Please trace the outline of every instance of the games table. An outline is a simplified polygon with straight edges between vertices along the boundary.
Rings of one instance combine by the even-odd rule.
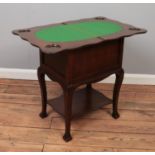
[[[40,114],[41,119],[47,117],[46,106],[47,108],[47,103],[51,105],[55,111],[64,116],[65,122],[65,133],[63,137],[64,141],[70,141],[72,138],[70,131],[72,118],[76,117],[92,110],[95,110],[100,108],[107,104],[113,104],[113,110],[112,115],[116,120],[119,116],[118,109],[118,99],[124,73],[122,65],[124,38],[137,34],[145,33],[146,30],[103,17],[96,17],[94,18],[84,19],[72,21],[69,21],[61,23],[35,27],[26,29],[14,30],[12,34],[19,35],[23,39],[29,42],[40,49],[40,65],[38,69],[38,79],[40,84],[42,100],[42,110]],[[116,78],[113,93],[113,98],[109,99],[101,93],[92,88],[92,83],[97,82],[107,77],[112,74],[116,74]],[[47,96],[45,80],[45,74],[51,79],[59,83],[63,90],[63,94],[55,99],[47,101]],[[75,89],[83,84],[87,84],[85,88]]]

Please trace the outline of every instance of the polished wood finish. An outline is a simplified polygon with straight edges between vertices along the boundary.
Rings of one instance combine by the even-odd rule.
[[[35,27],[27,29],[18,30],[14,30],[13,34],[20,36],[22,39],[26,40],[32,44],[40,49],[40,65],[38,69],[38,78],[40,86],[42,102],[42,109],[40,115],[41,119],[47,117],[47,104],[48,100],[45,79],[46,74],[50,79],[59,83],[62,88],[64,96],[64,107],[61,111],[57,110],[58,108],[53,108],[59,112],[64,115],[65,123],[65,132],[63,138],[67,142],[72,139],[70,131],[71,128],[72,110],[73,105],[72,105],[74,94],[77,93],[76,89],[80,86],[84,84],[86,85],[86,96],[85,105],[91,103],[91,96],[94,96],[94,90],[92,90],[92,84],[101,80],[111,75],[112,74],[116,74],[116,79],[113,94],[112,105],[113,103],[113,110],[112,115],[116,120],[119,116],[118,109],[118,102],[119,94],[124,75],[124,71],[122,67],[123,52],[124,38],[137,34],[146,33],[146,29],[137,28],[133,26],[116,21],[103,17],[94,17],[96,18],[91,18],[65,22],[57,24]],[[92,38],[85,40],[66,42],[47,42],[37,38],[35,33],[43,28],[54,26],[71,24],[75,23],[86,22],[90,21],[111,22],[121,26],[121,30],[119,32],[108,35]],[[103,103],[108,101],[103,95]],[[60,103],[58,105],[62,107]],[[98,105],[95,106],[100,108]]]
[[[41,70],[39,67],[37,71],[38,75],[38,80],[40,84],[41,90],[40,88],[41,92],[42,104],[42,110],[40,114],[39,114],[41,118],[44,118],[48,116],[46,111],[47,107],[47,94],[45,80],[45,75]]]
[[[34,46],[38,47],[44,53],[53,54],[66,51],[67,50],[72,50],[82,48],[83,46],[87,46],[87,47],[93,44],[93,45],[102,43],[108,41],[115,40],[121,38],[127,37],[138,34],[146,33],[147,31],[144,29],[135,27],[135,26],[130,25],[114,20],[103,17],[96,17],[92,18],[89,18],[71,21],[61,22],[63,23],[52,24],[30,28],[25,29],[15,30],[14,29],[13,34],[20,36],[23,40],[25,40],[29,42]],[[55,26],[65,25],[70,24],[84,22],[88,22],[91,21],[95,21],[111,22],[119,25],[123,28],[122,29],[120,32],[109,35],[106,35],[98,37],[92,38],[85,40],[70,42],[47,42],[43,40],[36,38],[35,34],[38,30],[39,31],[44,28]]]
[[[72,50],[56,53],[58,54],[46,54],[40,50],[40,66],[38,69],[38,78],[41,90],[42,102],[42,110],[40,114],[41,119],[47,116],[46,108],[47,104],[47,95],[45,81],[45,74],[50,78],[60,84],[63,90],[64,98],[64,107],[60,104],[61,99],[57,105],[63,107],[61,111],[58,110],[61,108],[53,108],[58,112],[64,115],[65,123],[65,132],[63,138],[66,142],[72,139],[70,131],[71,127],[72,109],[72,104],[74,93],[77,93],[76,89],[81,85],[86,84],[87,87],[86,92],[87,90],[86,98],[85,102],[89,102],[90,104],[91,92],[93,95],[95,91],[91,91],[91,87],[92,83],[99,81],[107,77],[112,74],[116,74],[116,78],[114,90],[113,95],[113,110],[112,115],[115,119],[119,117],[118,110],[118,99],[119,93],[123,78],[124,72],[122,68],[122,64],[123,48],[124,39],[120,38],[122,39],[113,40],[101,43],[102,44],[87,46],[89,47],[85,47],[78,49]],[[101,97],[103,98],[103,103],[109,101],[105,97]],[[96,105],[96,107],[101,108],[101,106]],[[79,112],[78,108],[75,109]],[[87,105],[88,103],[83,104]],[[83,100],[79,101],[80,102]],[[55,104],[50,104],[53,105]],[[79,105],[80,108],[80,104]]]
[[[45,72],[49,72],[51,71],[56,74],[53,75],[49,73],[49,77],[60,82],[62,86],[70,84],[77,86],[86,83],[84,82],[89,80],[91,82],[107,76],[112,73],[115,72],[121,68],[122,62],[123,43],[123,39],[119,39],[117,40],[109,41],[98,45],[86,47],[84,47],[80,49],[63,52],[56,54],[45,54],[41,52],[41,54],[40,54],[43,67],[41,67],[47,71]],[[93,80],[92,78],[93,75]]]
[[[73,88],[68,88],[70,89],[64,90],[64,114],[65,118],[64,116],[65,122],[65,133],[63,137],[63,139],[67,142],[71,140],[72,138],[70,131],[71,130],[71,126],[72,112],[72,105],[73,91],[74,91]]]
[[[1,90],[0,95],[0,151],[31,151],[48,151],[52,152],[57,151],[72,151],[77,152],[88,151],[98,152],[96,151],[111,152],[119,152],[123,151],[128,152],[138,151],[143,152],[155,152],[155,135],[154,131],[155,125],[154,121],[155,119],[155,86],[139,85],[122,85],[119,101],[119,109],[120,117],[116,122],[111,116],[111,104],[104,106],[103,108],[84,115],[79,119],[72,119],[72,134],[75,136],[71,143],[65,143],[61,137],[63,135],[64,127],[64,123],[61,116],[55,112],[51,107],[47,106],[48,117],[44,119],[39,118],[37,114],[40,108],[40,97],[38,81],[22,80],[18,80],[0,79],[0,86]],[[53,99],[61,95],[61,88],[55,83],[47,81],[47,88],[50,98]],[[111,84],[94,83],[92,87],[111,97],[113,85]]]
[[[79,83],[83,81],[87,81],[90,77],[90,82],[97,79],[100,76],[104,76],[104,75],[117,70],[120,68],[121,68],[122,59],[121,54],[122,56],[123,39],[117,39],[119,40],[114,40],[102,43],[102,44],[97,45],[93,46],[93,45],[88,47],[82,48],[78,50],[76,50],[70,51],[69,56],[68,55],[69,62],[67,67],[68,69],[70,65],[72,69],[68,70],[71,72],[68,78],[68,81],[71,83]],[[93,76],[93,80],[92,78]]]
[[[120,71],[116,73],[116,78],[113,94],[113,113],[112,114],[113,118],[117,119],[118,117],[119,119],[118,106],[118,100],[121,84],[122,86],[122,83],[124,75],[124,71],[122,68]]]
[[[108,104],[112,104],[112,100],[105,96],[100,92],[90,87],[91,86],[90,84],[83,88],[77,90],[74,94],[72,101],[72,118],[76,118],[75,119],[86,114],[91,113],[89,112],[97,110]],[[52,99],[48,101],[48,104],[53,107],[54,110],[58,112],[58,113],[64,117],[65,117],[65,113],[64,100],[65,95],[63,94],[62,94],[56,98]]]

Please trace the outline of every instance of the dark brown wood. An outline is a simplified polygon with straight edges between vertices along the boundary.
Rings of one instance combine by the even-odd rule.
[[[86,84],[86,89],[88,96],[91,95],[92,91],[92,84],[90,83],[88,84]]]
[[[30,29],[13,31],[13,33],[28,41],[32,44],[40,48],[40,65],[38,69],[38,78],[40,86],[41,91],[42,103],[42,110],[39,116],[43,118],[47,116],[46,108],[47,104],[47,96],[45,80],[45,74],[51,79],[59,83],[63,90],[63,95],[62,95],[55,99],[49,100],[48,103],[52,106],[54,110],[64,116],[65,122],[65,132],[63,138],[66,142],[72,139],[70,128],[71,130],[71,119],[82,115],[85,113],[101,108],[105,105],[111,103],[113,104],[113,110],[112,115],[115,119],[119,117],[118,108],[118,104],[119,94],[121,86],[123,79],[124,72],[122,68],[123,51],[124,41],[124,37],[125,37],[140,33],[145,33],[146,30],[133,27],[133,26],[125,24],[105,18],[97,17],[99,18],[94,18],[74,21],[62,23],[61,24],[65,24],[74,23],[82,21],[103,20],[107,20],[113,22],[119,23],[123,27],[123,31],[115,34],[104,37],[100,37],[89,40],[76,42],[72,43],[58,43],[60,44],[50,43],[50,44],[36,39],[34,33],[43,27],[47,27],[52,25],[36,27]],[[107,77],[112,74],[116,74],[116,78],[113,93],[113,100],[109,99],[102,94],[98,92],[92,88],[92,84],[101,80]],[[80,86],[85,84],[87,86],[83,89],[75,90]],[[54,24],[54,26],[60,24]]]
[[[63,138],[66,142],[70,141],[72,138],[70,131],[71,126],[72,110],[72,99],[74,91],[74,88],[70,88],[68,89],[64,89],[64,114],[65,118],[64,116],[65,120],[65,132]]]
[[[121,51],[123,44],[122,39],[116,39],[118,40],[114,40],[102,43],[95,46],[90,46],[75,50],[71,50],[68,54],[69,54],[69,64],[67,64],[71,66],[71,72],[72,72],[69,78],[69,81],[73,83],[75,83],[78,81],[88,80],[88,78],[93,76],[93,75],[105,73],[105,72],[115,70],[121,66],[121,60],[120,55],[122,55],[122,49]]]
[[[46,116],[46,97],[44,77],[43,75],[46,74],[53,80],[58,82],[62,87],[64,91],[64,106],[62,106],[62,97],[52,101],[51,104],[55,110],[64,116],[65,120],[65,133],[63,137],[66,142],[72,139],[70,131],[71,123],[71,118],[77,115],[77,116],[81,114],[80,112],[84,113],[93,109],[101,108],[104,104],[113,102],[105,97],[102,97],[103,103],[102,105],[101,103],[97,104],[97,97],[99,99],[99,95],[96,95],[95,102],[93,97],[96,93],[91,87],[91,83],[98,81],[114,73],[118,76],[116,76],[116,82],[114,91],[113,104],[113,112],[112,116],[116,119],[118,101],[119,89],[121,84],[119,78],[119,73],[122,65],[123,45],[123,39],[116,39],[118,40],[113,40],[99,44],[95,46],[84,47],[80,49],[75,50],[71,50],[68,52],[63,52],[55,54],[46,54],[40,51],[40,71],[38,75],[40,82],[42,93],[42,114]],[[77,107],[72,110],[73,91],[79,86],[86,83],[87,84],[85,98],[85,103],[78,100],[82,96],[75,97],[74,103],[76,103],[75,99],[76,100],[80,102],[77,102],[83,104],[83,108],[80,110],[80,104],[75,104]],[[92,109],[92,102],[96,104]],[[79,94],[85,94],[81,91],[83,93],[76,93]],[[73,115],[71,114],[73,110]],[[88,60],[89,57],[89,62]]]
[[[89,86],[89,88],[87,87],[82,88],[75,91],[72,100],[72,119],[78,119],[78,118],[83,116],[88,113],[89,113],[103,107],[108,104],[112,104],[113,102],[113,101],[100,92]],[[64,108],[65,110],[64,99],[64,93],[56,98],[49,100],[48,99],[48,104],[53,107],[54,110],[56,111],[65,118],[65,113]]]
[[[73,87],[71,86],[77,87],[82,84],[95,82],[101,80],[106,77],[116,72],[121,68],[122,62],[123,43],[123,39],[117,39],[119,40],[114,40],[106,42],[104,42],[95,46],[84,47],[80,49],[75,50],[71,50],[68,52],[62,52],[54,54],[46,54],[42,52],[42,55],[41,53],[43,63],[41,67],[45,70],[47,74],[52,80],[56,80],[57,81],[62,85],[64,85],[61,87]]]
[[[39,67],[37,71],[38,75],[38,79],[40,86],[41,95],[42,101],[42,110],[40,114],[39,114],[41,118],[44,118],[48,116],[47,111],[46,113],[47,103],[47,93],[46,89],[45,76],[44,72],[42,71],[40,67]]]
[[[14,30],[13,33],[14,34],[19,36],[23,39],[29,42],[33,45],[37,47],[43,51],[41,52],[48,53],[56,53],[61,52],[66,50],[68,51],[73,49],[82,48],[84,47],[82,46],[88,46],[98,44],[103,42],[117,39],[131,36],[137,34],[146,33],[146,31],[145,29],[137,28],[131,25],[125,24],[118,21],[109,19],[104,17],[93,17],[95,18],[90,18],[77,20],[64,22],[56,24],[52,24],[30,28],[22,29],[18,30]],[[110,35],[93,38],[86,40],[79,41],[75,42],[56,42],[58,43],[52,42],[47,42],[40,40],[35,37],[35,33],[40,30],[44,28],[46,28],[50,26],[54,26],[70,24],[75,23],[83,22],[85,21],[106,21],[116,23],[120,25],[123,29],[120,32]]]
[[[42,114],[46,116],[46,97],[44,76],[42,75],[46,74],[53,80],[58,82],[62,87],[64,95],[48,103],[54,108],[55,112],[56,111],[64,116],[65,122],[65,133],[63,137],[66,142],[72,139],[70,131],[71,125],[71,118],[83,115],[83,114],[95,109],[95,110],[104,106],[106,104],[111,103],[113,101],[100,94],[93,89],[92,90],[91,84],[95,82],[103,79],[112,74],[116,74],[116,81],[114,90],[113,105],[113,112],[112,117],[116,118],[118,113],[117,110],[119,90],[120,90],[121,82],[120,82],[123,78],[120,73],[122,66],[123,44],[124,39],[120,38],[122,39],[113,40],[101,43],[95,46],[94,45],[74,50],[66,51],[54,54],[46,54],[40,51],[40,67],[38,70],[38,77],[40,81],[42,98]],[[86,84],[86,90],[77,92],[75,96],[73,96],[73,93],[76,88],[82,84]],[[102,105],[98,100],[102,99]],[[62,105],[63,101],[64,97],[64,106]],[[85,98],[81,96],[82,93],[85,97]],[[71,104],[73,99],[73,105]]]
[[[119,71],[114,75],[116,75],[115,86],[114,84],[113,98],[113,113],[112,114],[113,118],[117,119],[118,117],[119,119],[118,106],[118,102],[119,94],[123,79],[124,75],[124,70],[123,69],[119,69],[121,70]]]

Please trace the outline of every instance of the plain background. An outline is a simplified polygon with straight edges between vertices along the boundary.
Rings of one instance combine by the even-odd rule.
[[[131,37],[125,39],[123,66],[126,72],[126,73],[147,74],[155,74],[155,4],[97,4],[64,4],[59,4],[0,4],[0,68],[11,68],[32,69],[36,69],[39,64],[39,55],[38,48],[32,46],[27,42],[22,40],[18,37],[11,34],[11,31],[15,29],[19,29],[48,24],[51,23],[60,22],[68,20],[99,16],[103,16],[124,22],[141,28],[146,28],[148,31],[148,33]]]

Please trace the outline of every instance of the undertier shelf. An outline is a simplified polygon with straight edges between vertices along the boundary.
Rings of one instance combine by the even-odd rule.
[[[107,97],[100,92],[92,88],[90,91],[86,91],[88,90],[85,88],[75,91],[74,93],[72,101],[72,118],[75,118],[83,115],[95,110],[99,109],[108,104],[112,104],[112,100]],[[48,103],[53,109],[61,115],[64,116],[64,98],[63,94],[58,97],[50,100],[49,99]]]

